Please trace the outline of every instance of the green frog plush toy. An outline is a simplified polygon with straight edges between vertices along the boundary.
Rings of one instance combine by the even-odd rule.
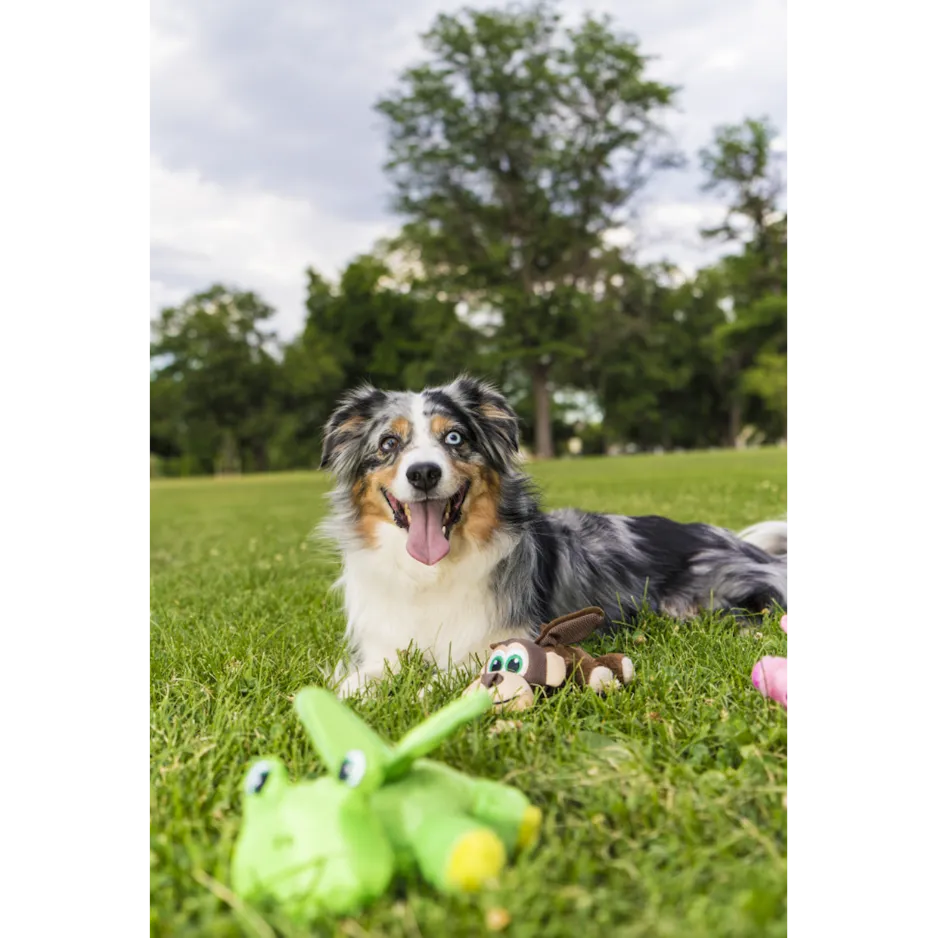
[[[232,861],[233,891],[250,902],[276,902],[291,919],[306,923],[323,914],[350,914],[384,893],[396,875],[416,870],[437,889],[446,892],[474,891],[500,872],[509,856],[533,841],[540,829],[541,813],[520,791],[498,782],[471,778],[440,763],[422,758],[460,726],[478,717],[493,704],[485,690],[453,701],[406,734],[395,747],[389,745],[331,693],[313,686],[297,693],[294,708],[330,773],[325,777],[291,783],[281,761],[268,757],[252,765],[245,778],[243,820]]]

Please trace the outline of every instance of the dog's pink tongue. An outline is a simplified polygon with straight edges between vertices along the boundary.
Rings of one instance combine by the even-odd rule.
[[[421,502],[413,502],[408,505],[411,515],[407,543],[407,551],[415,559],[427,565],[434,565],[447,555],[450,549],[450,545],[442,530],[445,500],[430,500]]]

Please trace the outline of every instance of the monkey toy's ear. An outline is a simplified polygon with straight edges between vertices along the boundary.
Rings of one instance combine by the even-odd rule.
[[[553,620],[543,626],[536,643],[545,647],[555,646],[561,644],[572,644],[582,641],[603,625],[606,616],[600,607],[588,607],[578,611]]]

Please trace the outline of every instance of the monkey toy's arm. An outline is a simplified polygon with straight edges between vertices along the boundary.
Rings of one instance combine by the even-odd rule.
[[[630,659],[623,654],[611,653],[594,658],[579,648],[573,647],[555,647],[554,650],[563,654],[568,663],[568,670],[573,670],[570,676],[579,686],[588,687],[599,693],[630,682],[634,673],[633,665]]]
[[[600,693],[612,687],[630,682],[634,672],[632,662],[625,655],[613,653],[594,658],[582,649],[565,643],[582,641],[603,624],[604,612],[598,607],[590,607],[554,620],[544,626],[536,644],[562,655],[567,667],[567,680],[572,679],[578,686],[589,687]]]

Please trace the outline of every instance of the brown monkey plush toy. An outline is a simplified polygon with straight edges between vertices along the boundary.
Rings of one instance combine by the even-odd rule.
[[[464,693],[468,694],[482,687],[488,690],[494,701],[494,709],[502,711],[518,711],[529,707],[535,702],[535,687],[549,694],[570,680],[582,687],[588,687],[601,694],[608,689],[630,683],[634,672],[631,660],[622,654],[613,653],[594,658],[578,647],[572,647],[570,643],[582,641],[596,630],[604,622],[604,613],[599,607],[589,607],[546,623],[535,641],[519,638],[491,644],[491,651],[481,676],[470,685]]]

